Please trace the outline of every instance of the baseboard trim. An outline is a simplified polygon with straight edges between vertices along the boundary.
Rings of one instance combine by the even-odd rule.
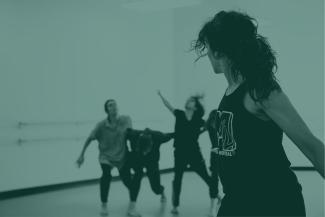
[[[97,178],[98,179],[93,179],[63,183],[36,187],[20,189],[1,192],[0,193],[0,201],[2,200],[19,197],[36,194],[42,193],[59,190],[70,188],[74,188],[82,186],[89,185],[97,183],[100,180]],[[295,171],[315,171],[315,167],[307,167],[300,166],[296,167],[290,167]],[[168,169],[163,169],[161,170],[161,174],[171,173],[173,170],[173,168],[166,168]],[[116,181],[121,179],[118,177],[113,177],[112,181]]]
[[[0,201],[2,200],[19,197],[36,194],[65,189],[70,188],[74,188],[83,186],[88,185],[95,184],[100,181],[97,177],[96,179],[92,179],[77,181],[70,182],[57,184],[42,186],[28,188],[13,190],[8,191],[0,192]],[[161,172],[162,174],[167,173],[173,172],[173,168],[169,168],[167,169],[162,169]],[[116,181],[121,179],[117,176],[113,176],[112,181]]]

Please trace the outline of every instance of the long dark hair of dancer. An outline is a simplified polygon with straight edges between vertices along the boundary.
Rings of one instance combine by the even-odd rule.
[[[206,23],[201,30],[197,39],[192,44],[192,50],[195,50],[198,55],[197,60],[206,55],[206,43],[208,44],[213,52],[217,52],[219,55],[228,57],[232,68],[232,77],[236,82],[240,74],[247,85],[249,94],[255,102],[261,102],[268,97],[273,90],[280,90],[280,87],[274,75],[277,70],[277,63],[275,53],[268,42],[267,38],[257,33],[257,29],[258,25],[256,20],[246,14],[233,11],[228,12],[222,11],[215,15],[213,19]]]

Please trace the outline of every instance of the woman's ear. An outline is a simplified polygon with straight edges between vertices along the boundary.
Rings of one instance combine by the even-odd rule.
[[[217,59],[226,57],[223,53],[215,51],[213,53],[214,58],[216,58]]]

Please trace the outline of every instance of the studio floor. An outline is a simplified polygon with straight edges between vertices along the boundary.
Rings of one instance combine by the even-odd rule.
[[[21,217],[29,216],[36,217],[72,217],[76,216],[99,217],[100,206],[99,199],[99,187],[97,184],[89,185],[39,194],[4,200],[0,201],[0,217],[7,217],[12,216]],[[189,172],[184,175],[181,199],[180,213],[178,217],[202,217],[207,216],[209,206],[208,189],[196,174]],[[145,217],[167,217],[174,216],[170,213],[171,207],[171,182],[174,174],[170,173],[162,175],[162,182],[166,189],[168,199],[166,203],[160,203],[160,198],[152,193],[147,179],[142,180],[142,186],[138,200],[138,211]],[[308,217],[324,217],[324,182],[316,172],[312,171],[297,171],[298,178],[303,187],[303,191]],[[126,189],[120,181],[112,182],[109,200],[109,212],[111,217],[125,217],[128,204],[128,197]]]

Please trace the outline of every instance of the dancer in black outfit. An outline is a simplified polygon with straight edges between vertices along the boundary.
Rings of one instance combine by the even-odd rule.
[[[150,184],[152,191],[156,194],[161,196],[161,202],[166,202],[166,197],[164,191],[164,187],[161,185],[159,167],[160,151],[159,151],[161,144],[165,143],[169,141],[174,137],[174,133],[164,133],[147,128],[144,130],[127,129],[127,138],[131,144],[131,148],[130,161],[135,172],[133,179],[135,187],[139,191],[143,174],[143,169],[146,168],[147,174]]]
[[[208,173],[198,142],[199,135],[204,131],[205,122],[202,118],[204,114],[204,109],[200,101],[200,96],[193,96],[188,99],[185,106],[185,111],[174,109],[166,99],[158,92],[165,106],[175,115],[176,119],[175,127],[174,152],[175,163],[174,170],[175,174],[173,182],[173,190],[172,203],[173,205],[172,214],[178,214],[178,207],[180,202],[180,198],[182,179],[184,173],[188,165],[204,180],[209,187],[209,192],[211,200],[211,204],[209,212],[209,216],[213,215],[214,206],[217,198],[219,198],[218,189],[218,183],[213,182],[211,177]]]
[[[283,131],[312,163],[318,172],[324,177],[324,144],[314,136],[308,128],[276,81],[274,74],[276,70],[276,58],[266,38],[257,33],[257,25],[252,21],[256,21],[248,15],[233,11],[227,12],[221,11],[202,27],[194,47],[200,57],[207,55],[215,72],[219,74],[224,74],[228,82],[228,87],[220,103],[219,108],[211,112],[208,122],[208,130],[214,149],[213,159],[216,163],[225,195],[222,201],[218,216],[306,216],[302,190],[295,174],[290,168],[290,163],[284,151],[282,143]]]

